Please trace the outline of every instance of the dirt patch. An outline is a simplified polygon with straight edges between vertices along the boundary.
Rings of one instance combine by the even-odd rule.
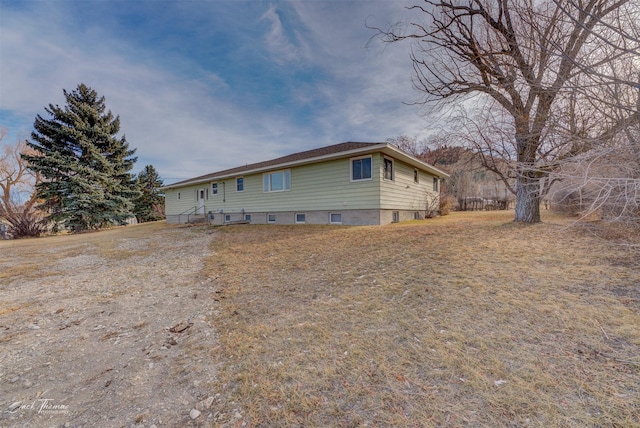
[[[198,408],[203,420],[217,398],[213,387],[218,367],[210,352],[218,339],[212,320],[217,310],[215,287],[210,280],[201,276],[204,258],[210,255],[209,245],[214,236],[211,230],[200,228],[178,228],[152,224],[78,236],[44,238],[39,240],[3,242],[0,248],[4,274],[0,278],[1,305],[0,310],[0,426],[151,426],[187,426],[197,424],[190,416],[191,409]]]

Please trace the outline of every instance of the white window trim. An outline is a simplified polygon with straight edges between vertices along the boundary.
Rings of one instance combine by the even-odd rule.
[[[177,198],[177,200],[181,200],[181,192],[177,192],[176,194]]]
[[[274,193],[281,192],[290,191],[291,185],[291,169],[284,169],[286,170],[270,171],[272,172],[263,173],[263,193]],[[271,190],[271,174],[283,173],[283,190]],[[269,189],[267,190],[264,189],[264,181],[266,177],[269,177]],[[286,181],[284,173],[289,172],[289,188],[286,188]]]
[[[395,181],[395,163],[394,159],[390,157],[384,156],[383,159],[383,180],[388,181]],[[386,178],[385,170],[384,169],[385,161],[391,161],[391,178]]]
[[[267,213],[267,223],[272,224],[276,223],[276,215],[271,213]],[[273,216],[273,221],[270,220],[270,216]]]
[[[235,184],[236,192],[244,192],[244,188],[245,184],[244,180],[244,176],[240,177],[236,177],[235,180]],[[238,180],[241,179],[242,179],[243,186],[242,190],[238,190]]]
[[[372,155],[364,155],[366,156],[362,156],[351,158],[349,159],[349,163],[350,169],[349,174],[350,182],[358,182],[369,181],[373,180],[373,159]],[[371,159],[371,178],[355,179],[353,177],[353,162],[357,160],[364,159],[368,158]]]
[[[212,196],[216,196],[218,193],[218,182],[214,182],[212,183],[211,184],[211,194]],[[214,190],[214,185],[216,186]]]
[[[332,224],[342,224],[342,213],[334,213],[330,212],[329,215],[329,223]],[[340,215],[340,222],[334,222],[332,221],[332,217],[334,214],[339,215]]]
[[[296,224],[305,224],[306,222],[306,213],[295,213],[294,215],[294,219]],[[303,221],[299,221],[298,219],[298,215],[300,215],[304,216],[304,220]]]

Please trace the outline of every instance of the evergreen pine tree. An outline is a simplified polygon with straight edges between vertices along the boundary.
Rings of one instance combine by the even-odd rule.
[[[74,231],[100,228],[112,224],[123,224],[132,214],[133,205],[132,201],[138,194],[135,188],[133,175],[129,173],[137,159],[133,155],[136,149],[130,149],[124,135],[120,139],[116,136],[120,130],[120,119],[105,108],[105,97],[98,97],[97,92],[84,84],[80,84],[73,92],[63,91],[67,103],[63,108],[51,104],[44,110],[53,117],[47,120],[37,115],[29,144],[38,154],[23,156],[33,171],[40,172],[44,179],[37,187],[38,196],[45,201],[43,205],[52,220]]]
[[[163,184],[163,182],[155,169],[152,165],[147,165],[138,175],[136,181],[137,186],[140,196],[134,200],[134,209],[138,222],[144,222],[160,220],[165,217],[155,209],[164,204],[164,197],[160,190]]]

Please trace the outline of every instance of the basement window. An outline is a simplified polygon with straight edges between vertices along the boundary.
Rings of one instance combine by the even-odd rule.
[[[274,214],[267,214],[267,222],[270,223],[275,223],[276,221],[276,215]]]
[[[295,216],[295,223],[305,223],[306,221],[306,217],[305,213],[296,213]]]
[[[330,224],[342,224],[342,214],[340,213],[330,213]]]

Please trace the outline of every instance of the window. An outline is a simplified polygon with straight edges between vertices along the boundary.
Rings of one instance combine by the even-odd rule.
[[[245,221],[249,221],[250,223],[251,219],[251,214],[245,214],[244,219]]]
[[[177,200],[181,200],[181,192],[177,192]]]
[[[397,211],[393,211],[392,214],[392,222],[394,223],[398,223],[399,221],[399,212]]]
[[[330,223],[333,224],[342,224],[342,217],[341,213],[330,213]]]
[[[211,194],[213,195],[217,195],[218,193],[218,183],[212,183],[211,186]]]
[[[372,177],[372,160],[371,156],[367,156],[369,157],[353,159],[351,161],[351,181],[370,180]]]
[[[437,177],[433,177],[433,191],[438,191],[438,189],[439,179]]]
[[[264,192],[274,192],[285,191],[290,190],[290,170],[276,172],[263,174],[263,188]]]
[[[393,160],[388,158],[384,158],[383,164],[384,170],[384,179],[387,180],[392,180],[394,179],[393,168]]]
[[[414,183],[417,184],[419,183],[419,174],[418,169],[414,169]]]
[[[267,214],[267,222],[270,223],[274,223],[276,222],[276,218],[275,214]]]
[[[244,181],[243,177],[240,177],[236,178],[236,186],[237,192],[241,192],[244,191]]]
[[[295,223],[305,223],[306,219],[306,217],[305,213],[296,213],[295,216]]]
[[[421,218],[420,212],[414,212],[414,219],[416,220],[420,220]]]
[[[225,222],[230,222],[231,220],[231,216],[230,214],[226,214],[225,217]]]

